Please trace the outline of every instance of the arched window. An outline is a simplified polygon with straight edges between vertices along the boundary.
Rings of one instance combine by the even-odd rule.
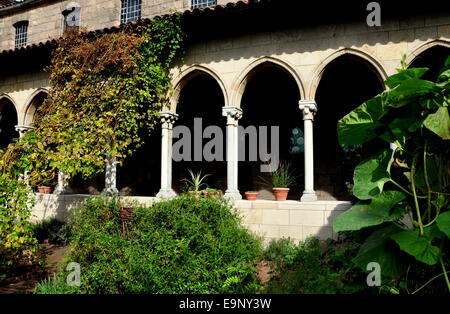
[[[192,0],[192,4],[191,8],[193,9],[203,7],[215,6],[217,4],[217,0]]]
[[[141,9],[142,1],[140,0],[122,0],[121,15],[121,24],[126,23],[132,21],[139,20],[141,17]]]
[[[15,46],[16,48],[24,46],[28,45],[27,44],[28,21],[21,21],[14,24],[15,30]]]

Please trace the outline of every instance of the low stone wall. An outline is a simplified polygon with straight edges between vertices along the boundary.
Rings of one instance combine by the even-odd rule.
[[[273,201],[258,200],[256,201],[236,201],[236,207],[240,209],[243,214],[244,219],[244,223],[250,230],[263,236],[266,243],[272,239],[287,237],[291,238],[296,242],[305,240],[309,236],[315,236],[321,239],[336,238],[337,236],[332,230],[332,223],[335,217],[351,207],[351,203],[344,201],[319,201],[313,202],[285,201],[281,202]]]
[[[344,211],[350,208],[352,203],[344,201],[321,201],[311,202],[289,201],[278,202],[276,201],[262,200],[250,201],[243,200],[234,202],[236,207],[241,213],[244,225],[253,232],[260,235],[264,238],[264,242],[268,243],[271,239],[275,239],[285,237],[290,237],[296,242],[305,240],[309,236],[315,236],[321,239],[334,238],[337,236],[332,230],[332,223],[333,219]],[[36,204],[32,211],[32,221],[37,222],[53,218],[63,221],[67,220],[70,215],[86,198],[92,196],[79,194],[69,195],[36,194]],[[137,197],[129,196],[122,199],[129,201],[136,201],[143,204],[149,205],[158,199],[154,197]]]

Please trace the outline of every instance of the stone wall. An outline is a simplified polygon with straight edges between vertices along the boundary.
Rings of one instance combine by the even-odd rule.
[[[96,30],[120,25],[121,4],[121,0],[79,0],[75,1],[65,0],[63,1],[48,1],[48,3],[25,10],[14,13],[10,15],[6,14],[0,17],[0,51],[10,49],[14,49],[14,40],[15,30],[13,25],[17,22],[26,20],[29,21],[28,32],[28,44],[36,44],[51,39],[61,37],[63,30],[63,18],[62,11],[66,9],[67,5],[72,2],[78,3],[81,7],[80,22],[80,27],[89,30]],[[184,11],[190,9],[191,4],[191,0],[142,0],[142,18],[151,18],[156,15],[160,15],[168,13],[172,10]],[[238,0],[227,1],[219,0],[217,4],[225,4],[228,2],[237,2]]]
[[[403,55],[407,56],[410,63],[417,54],[435,45],[442,45],[450,47],[450,14],[438,14],[430,17],[416,17],[408,19],[399,19],[383,20],[382,27],[369,27],[363,22],[358,23],[352,22],[347,23],[333,24],[270,32],[264,32],[214,40],[199,43],[189,49],[185,58],[179,68],[173,69],[174,83],[178,84],[191,71],[196,69],[209,71],[215,76],[223,87],[227,106],[240,106],[240,99],[244,90],[246,76],[255,67],[265,61],[271,61],[286,69],[298,82],[302,98],[307,99],[313,99],[322,74],[327,65],[336,58],[344,54],[352,54],[369,63],[382,79],[394,74],[399,67]]]
[[[316,236],[321,239],[336,238],[336,234],[332,230],[332,222],[334,218],[351,206],[350,202],[325,201],[311,202],[285,201],[281,202],[260,200],[254,201],[247,201],[241,200],[234,203],[241,214],[243,218],[243,224],[251,231],[263,237],[265,243],[267,243],[272,239],[285,238],[290,237],[296,242],[304,240],[309,236]],[[37,222],[54,218],[62,221],[66,221],[70,215],[89,195],[64,195],[42,194],[36,193],[36,204],[32,211],[32,221]],[[151,197],[123,197],[123,200],[130,201],[136,201],[139,203],[149,205],[158,199]]]

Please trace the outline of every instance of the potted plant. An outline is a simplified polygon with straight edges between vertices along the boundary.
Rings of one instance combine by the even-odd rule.
[[[257,191],[246,191],[245,193],[246,199],[252,201],[256,200],[259,194],[259,192]]]
[[[36,172],[33,174],[35,175],[30,178],[30,181],[32,185],[37,187],[38,193],[45,194],[51,194],[55,185],[55,174],[51,171],[43,171],[38,173]]]
[[[205,178],[210,175],[208,174],[207,174],[203,176],[202,177],[201,170],[199,172],[195,173],[190,169],[188,169],[188,171],[190,175],[190,179],[186,178],[182,180],[185,182],[188,193],[198,199],[200,198],[202,191],[201,193],[201,188],[206,185],[204,182]]]
[[[217,189],[209,188],[206,189],[202,191],[205,198],[209,197],[211,198],[218,199],[222,197],[222,191]]]
[[[274,193],[275,197],[277,201],[285,201],[289,192],[291,185],[292,187],[295,183],[296,178],[291,168],[290,164],[286,163],[280,163],[278,169],[272,172],[272,183],[273,187],[272,189]]]

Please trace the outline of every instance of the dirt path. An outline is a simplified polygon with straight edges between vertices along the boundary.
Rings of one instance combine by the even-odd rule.
[[[22,274],[19,276],[9,278],[0,281],[0,294],[27,293],[33,293],[35,287],[37,283],[51,275],[55,272],[58,273],[62,265],[63,257],[68,247],[45,243],[40,246],[41,247],[46,258],[46,265],[42,268],[38,266],[28,266],[24,267]]]

